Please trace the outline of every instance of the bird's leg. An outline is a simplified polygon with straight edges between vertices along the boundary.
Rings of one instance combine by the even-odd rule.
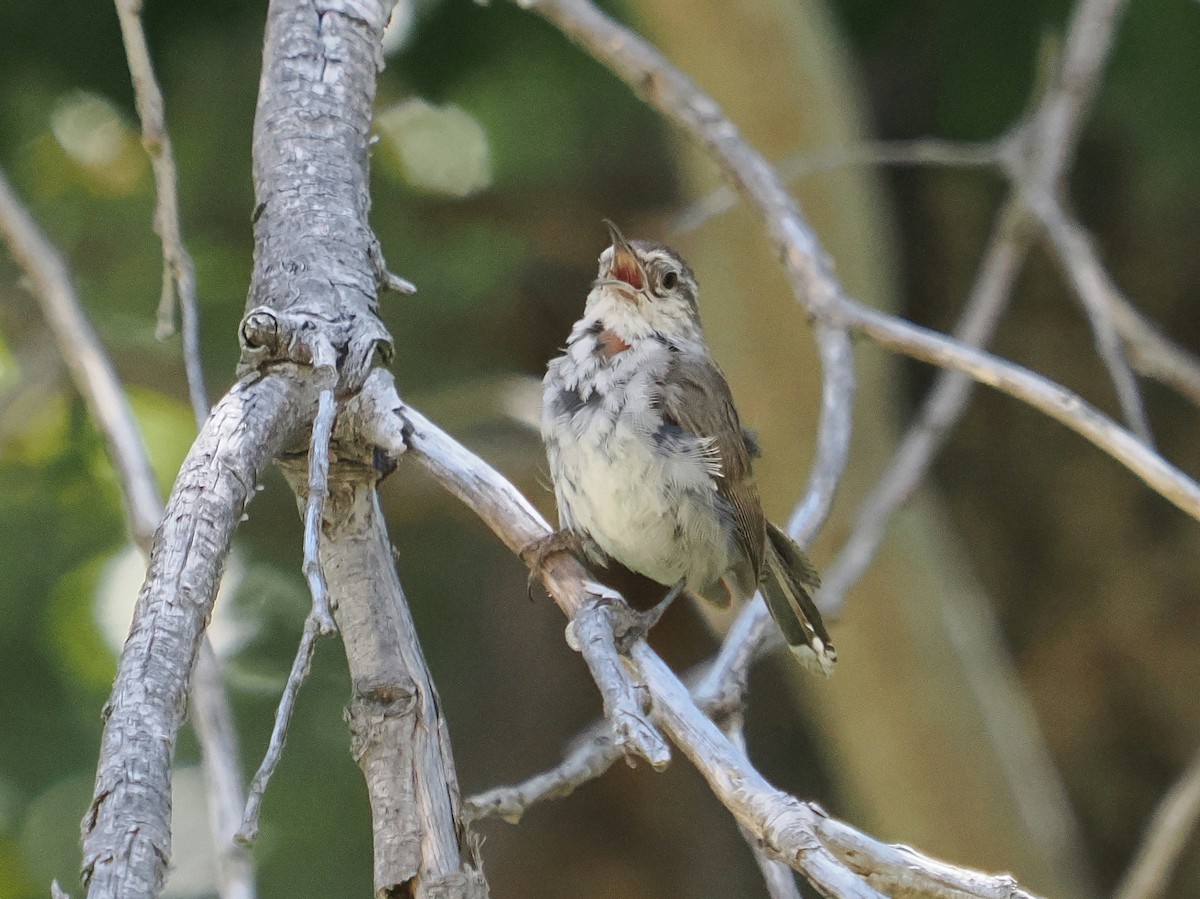
[[[624,622],[624,626],[617,635],[617,647],[625,655],[634,642],[646,636],[651,628],[656,625],[676,598],[684,592],[686,580],[681,578],[656,605],[644,612],[635,611],[627,606],[621,617],[628,616]]]
[[[520,556],[529,568],[528,593],[532,601],[533,597],[534,585],[540,577],[547,559],[553,555],[565,552],[574,555],[578,558],[582,556],[582,545],[579,535],[567,529],[560,529],[527,544],[520,551]]]

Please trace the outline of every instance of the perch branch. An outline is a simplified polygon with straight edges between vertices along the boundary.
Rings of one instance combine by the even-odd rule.
[[[828,820],[822,811],[772,788],[695,703],[684,686],[643,639],[630,647],[630,656],[651,701],[654,721],[695,764],[721,801],[773,857],[780,858],[830,896],[879,898],[884,894],[871,887],[864,869],[899,882],[920,883],[935,897],[991,896],[1003,885],[1010,899],[1029,897],[1005,877],[990,877],[940,864],[914,853],[897,856],[900,851],[859,834],[862,850],[837,856],[838,843],[822,837],[821,824]],[[408,406],[397,412],[405,421],[409,455],[478,515],[508,547],[516,552],[549,530],[524,497],[508,481]],[[585,580],[571,581],[564,560],[549,558],[544,578],[551,593],[571,617],[588,601]],[[520,787],[508,793],[496,791],[469,803],[476,816],[491,809],[511,817],[519,815],[529,800]],[[578,775],[553,772],[531,789],[570,790]],[[588,757],[597,743],[595,731],[590,745],[579,751],[580,770],[622,754],[601,750],[599,759]],[[858,832],[841,824],[847,833]]]
[[[174,333],[174,309],[177,297],[181,315],[183,358],[192,407],[200,427],[210,407],[200,361],[199,321],[194,264],[182,241],[177,186],[177,174],[172,145],[165,123],[163,96],[155,75],[141,18],[142,0],[116,0],[115,4],[135,94],[135,102],[142,125],[142,143],[150,158],[155,181],[157,204],[153,224],[162,241],[164,264],[158,315],[157,337],[164,339]]]

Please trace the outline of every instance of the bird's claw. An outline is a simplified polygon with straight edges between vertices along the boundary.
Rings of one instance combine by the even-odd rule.
[[[534,596],[534,587],[540,578],[547,559],[553,555],[565,552],[578,556],[581,551],[581,545],[577,535],[567,529],[560,529],[527,544],[521,548],[519,554],[530,570],[526,589],[531,602]]]

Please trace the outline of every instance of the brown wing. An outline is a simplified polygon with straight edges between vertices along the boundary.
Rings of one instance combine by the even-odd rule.
[[[729,503],[733,513],[737,538],[751,564],[754,584],[760,581],[766,542],[766,524],[753,475],[750,451],[734,407],[730,389],[721,369],[709,358],[677,351],[663,383],[660,406],[665,425],[678,427],[686,434],[708,440],[719,470],[715,477],[718,494]]]

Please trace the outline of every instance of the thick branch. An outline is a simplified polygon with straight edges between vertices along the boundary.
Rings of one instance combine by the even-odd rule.
[[[254,130],[256,268],[241,329],[243,370],[268,370],[284,360],[308,366],[322,393],[324,416],[315,423],[308,459],[284,466],[296,496],[306,499],[306,572],[314,594],[314,621],[320,617],[326,579],[356,688],[349,715],[355,752],[364,773],[375,821],[375,875],[377,895],[472,897],[487,894],[473,846],[459,819],[457,787],[446,731],[395,570],[375,495],[377,447],[394,456],[404,443],[377,420],[400,404],[389,377],[373,369],[377,352],[390,356],[392,340],[376,314],[379,286],[406,286],[388,272],[368,221],[368,144],[377,70],[382,66],[380,39],[393,4],[387,0],[272,0],[268,14],[263,77]],[[344,413],[334,436],[335,450],[326,457],[335,387]]]
[[[298,379],[280,375],[243,380],[217,404],[185,460],[174,487],[151,554],[149,569],[138,599],[131,631],[122,653],[112,695],[108,703],[93,802],[84,823],[84,876],[91,898],[158,895],[170,853],[170,766],[186,703],[188,683],[204,627],[210,616],[230,538],[252,497],[259,474],[305,418],[311,417],[316,394]]]

